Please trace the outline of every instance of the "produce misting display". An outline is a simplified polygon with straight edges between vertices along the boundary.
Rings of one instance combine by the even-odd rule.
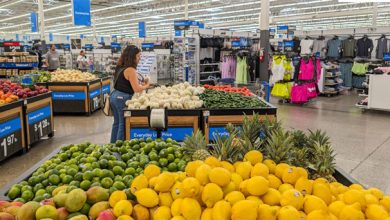
[[[0,201],[0,219],[69,219],[73,220],[96,219],[102,220],[161,219],[187,220],[210,219],[256,220],[261,219],[274,220],[293,220],[352,219],[389,220],[390,198],[377,188],[366,189],[357,183],[348,187],[337,182],[332,175],[335,170],[335,156],[328,137],[322,131],[307,131],[286,130],[276,121],[260,121],[259,116],[245,117],[243,127],[227,126],[229,136],[216,135],[214,144],[207,147],[205,137],[199,132],[187,137],[182,147],[170,139],[164,140],[138,139],[106,145],[84,144],[67,146],[51,160],[45,162],[25,181],[15,185],[9,190],[8,195],[12,201]]]

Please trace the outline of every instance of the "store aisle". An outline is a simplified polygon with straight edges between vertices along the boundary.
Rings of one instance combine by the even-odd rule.
[[[390,194],[390,163],[388,160],[390,152],[390,113],[376,112],[369,111],[364,113],[359,109],[355,108],[354,105],[360,98],[354,93],[331,98],[320,97],[302,107],[285,104],[277,104],[276,99],[271,102],[278,106],[278,114],[279,120],[282,120],[285,127],[290,128],[295,128],[304,130],[309,129],[322,129],[326,131],[330,137],[337,154],[337,165],[347,172],[361,183],[370,186],[375,186],[380,188],[386,192],[386,194]],[[109,139],[112,120],[110,117],[106,117],[99,111],[90,117],[82,116],[55,116],[55,128],[56,132],[54,138],[37,144],[32,148],[28,154],[14,157],[0,164],[0,188],[23,173],[25,171],[44,158],[55,149],[68,144],[89,141],[96,143],[107,143]]]

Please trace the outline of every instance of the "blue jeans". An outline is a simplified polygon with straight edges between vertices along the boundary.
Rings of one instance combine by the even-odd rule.
[[[111,143],[115,143],[118,140],[124,140],[125,138],[125,125],[124,114],[123,110],[125,109],[126,105],[126,101],[131,99],[132,95],[115,90],[111,93],[110,100],[110,104],[114,117],[114,122],[112,127],[111,138]]]

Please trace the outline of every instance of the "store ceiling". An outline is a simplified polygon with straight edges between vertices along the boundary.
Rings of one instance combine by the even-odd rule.
[[[91,8],[97,36],[124,35],[136,37],[138,33],[138,21],[146,21],[148,36],[159,36],[168,35],[173,32],[173,20],[184,19],[184,0],[92,0]],[[368,27],[372,26],[374,3],[341,3],[337,0],[271,0],[270,4],[271,16],[271,26],[281,24],[295,25],[298,30],[311,30],[359,27]],[[189,0],[189,19],[202,21],[209,27],[217,29],[228,29],[236,31],[257,31],[259,24],[260,0]],[[30,34],[30,12],[38,10],[37,0],[0,0],[0,32]],[[46,31],[55,34],[75,34],[93,35],[93,27],[72,26],[71,0],[44,0],[45,21]],[[377,26],[386,26],[390,25],[390,3],[377,3],[378,13]]]

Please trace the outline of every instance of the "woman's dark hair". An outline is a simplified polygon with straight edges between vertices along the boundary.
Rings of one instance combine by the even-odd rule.
[[[136,60],[136,55],[141,52],[139,48],[133,45],[129,45],[131,46],[128,46],[124,49],[120,58],[118,62],[118,66],[119,65],[126,68],[131,67],[135,68],[137,67]]]

